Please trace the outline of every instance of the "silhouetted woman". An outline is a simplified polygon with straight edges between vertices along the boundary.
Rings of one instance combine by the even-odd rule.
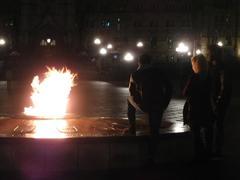
[[[183,93],[187,97],[188,105],[189,103],[188,110],[188,121],[187,123],[190,127],[194,137],[195,152],[195,156],[196,160],[203,160],[207,158],[211,155],[212,141],[212,118],[211,93],[211,86],[208,74],[208,68],[206,58],[202,55],[196,55],[191,60],[193,73],[190,78],[185,87]]]

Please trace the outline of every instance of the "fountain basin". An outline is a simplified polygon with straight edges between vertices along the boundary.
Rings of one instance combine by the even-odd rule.
[[[96,170],[107,170],[117,168],[134,168],[143,166],[147,159],[148,153],[148,149],[149,133],[146,121],[142,120],[137,121],[137,136],[131,136],[125,133],[129,123],[126,119],[106,118],[93,118],[73,119],[61,120],[17,119],[6,118],[0,120],[0,159],[2,163],[0,165],[0,170],[11,170],[24,171],[25,173],[32,172],[61,171]],[[182,126],[182,122],[176,122],[164,121],[160,130],[161,133],[158,140],[158,158],[160,162],[182,161],[186,161],[192,158],[193,152],[191,135],[187,127]],[[50,128],[46,131],[44,131],[45,128]]]

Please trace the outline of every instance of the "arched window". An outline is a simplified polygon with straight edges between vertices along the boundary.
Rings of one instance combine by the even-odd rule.
[[[40,42],[40,46],[56,46],[56,40],[49,38],[45,38],[47,39],[42,39]]]

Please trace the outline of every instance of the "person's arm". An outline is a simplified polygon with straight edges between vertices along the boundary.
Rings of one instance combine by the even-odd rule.
[[[129,90],[130,96],[134,96],[134,95],[136,92],[136,85],[133,79],[132,74],[131,74],[129,82]]]
[[[135,80],[133,79],[135,79],[133,73],[130,77],[129,84],[129,88],[130,96],[132,96],[134,101],[135,101],[136,104],[140,104],[141,102],[141,97],[137,88],[137,84]]]

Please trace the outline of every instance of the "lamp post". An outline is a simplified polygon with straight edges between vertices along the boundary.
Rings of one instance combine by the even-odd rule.
[[[217,45],[220,47],[223,47],[223,42],[222,41],[218,41]]]
[[[9,93],[12,89],[12,80],[13,72],[11,62],[10,64],[8,60],[6,63],[6,66],[5,73],[7,84],[7,90]],[[7,43],[6,39],[2,37],[0,39],[0,45],[1,57],[1,61],[5,53],[4,54],[5,50],[4,50]]]
[[[94,44],[96,45],[100,45],[102,43],[101,40],[102,39],[96,38],[94,40]]]
[[[6,45],[6,40],[4,38],[0,38],[0,45],[1,47]]]
[[[134,57],[132,53],[130,52],[126,52],[123,58],[126,62],[132,62],[134,59]]]
[[[197,49],[196,52],[197,56],[198,55],[202,53],[200,49]]]
[[[142,41],[138,41],[136,45],[138,48],[142,48],[144,45]]]
[[[183,42],[180,42],[176,48],[176,51],[178,55],[178,63],[180,60],[180,63],[182,63],[182,59],[183,60],[185,55],[191,56],[192,53],[189,51],[189,47]],[[179,59],[181,56],[181,60]]]
[[[106,60],[104,58],[107,54],[108,52],[106,48],[103,47],[99,49],[100,58],[97,60],[97,63],[98,69],[101,75],[103,74],[104,64],[105,64],[104,60]]]
[[[136,55],[137,57],[135,58],[139,59],[142,54],[144,50],[144,42],[140,41],[139,40],[136,44],[136,48],[137,46],[136,51]]]
[[[46,39],[46,40],[48,44],[50,44],[52,40],[49,38]]]
[[[107,49],[112,49],[113,47],[114,46],[110,43],[107,45]]]
[[[5,39],[6,38],[1,37],[0,40],[0,50],[1,54],[0,52],[1,58],[3,56],[5,49],[6,43],[7,43]]]
[[[4,58],[2,57],[6,55],[6,51],[9,47],[9,43],[7,42],[6,38],[5,38],[1,36],[0,37],[0,58]]]
[[[6,45],[6,40],[4,38],[0,38],[0,71],[2,69],[4,62],[4,58],[3,60],[4,54],[4,48],[5,50],[4,46]]]
[[[103,48],[102,47],[99,51],[100,55],[105,56],[107,53],[107,49]]]
[[[183,54],[188,52],[189,51],[189,47],[186,45],[184,44],[186,43],[180,42],[177,47],[176,50],[177,53],[179,53]]]
[[[189,48],[184,42],[180,42],[176,48],[176,51],[178,55],[178,61],[177,61],[179,72],[178,79],[179,77],[179,94],[182,90],[185,82],[185,73],[186,75],[185,71],[186,71],[184,67],[186,66],[184,66],[186,63],[185,58],[187,58],[186,55],[189,56],[191,56],[191,51],[190,53]]]

